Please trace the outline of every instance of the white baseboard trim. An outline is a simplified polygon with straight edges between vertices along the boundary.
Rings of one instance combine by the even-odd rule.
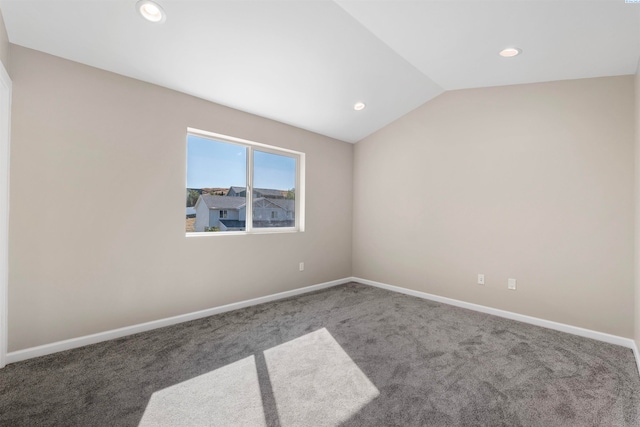
[[[497,316],[605,342],[629,348],[633,350],[638,369],[640,374],[640,352],[635,341],[631,339],[546,320],[538,318],[480,305],[387,284],[357,277],[345,278],[270,295],[185,314],[116,329],[25,349],[7,353],[5,359],[8,364],[84,346],[177,324],[247,307],[307,293],[351,282],[355,282],[417,297]]]
[[[638,369],[639,375],[640,373],[640,352],[638,348],[637,344],[634,340],[633,345],[633,350],[636,362],[636,365]]]
[[[357,277],[351,277],[352,281],[388,290],[447,304],[518,321],[572,334],[629,348],[634,350],[636,361],[640,370],[640,357],[634,340],[618,336],[560,323],[489,307],[426,293]]]
[[[351,282],[351,277],[332,281],[283,292],[203,310],[148,322],[75,338],[43,345],[7,353],[5,362],[8,364],[67,350],[101,342],[172,325],[202,318],[226,312],[311,292]]]

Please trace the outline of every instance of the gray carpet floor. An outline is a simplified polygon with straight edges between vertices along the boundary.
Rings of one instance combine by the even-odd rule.
[[[13,364],[0,371],[0,426],[110,426],[194,425],[316,426],[640,426],[640,380],[631,350],[621,347],[354,283],[332,288]]]

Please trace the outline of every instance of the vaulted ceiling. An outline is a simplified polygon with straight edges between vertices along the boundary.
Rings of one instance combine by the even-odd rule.
[[[157,25],[146,21],[136,12],[136,0],[39,0],[0,0],[10,42],[186,93],[198,97],[349,142],[358,141],[447,90],[629,74],[635,74],[640,56],[640,3],[627,3],[623,0],[578,1],[454,0],[428,1],[318,0],[314,1],[234,0],[199,1],[181,0],[156,0],[166,12],[166,21]],[[520,47],[522,55],[505,59],[497,53],[506,47]],[[367,104],[364,110],[356,111],[352,108],[358,100]]]

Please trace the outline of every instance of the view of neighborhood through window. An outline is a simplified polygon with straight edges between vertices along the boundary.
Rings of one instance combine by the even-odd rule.
[[[297,155],[275,149],[223,141],[189,133],[187,139],[186,233],[211,232],[250,231],[256,229],[291,228],[297,227],[296,218],[296,186],[299,170]],[[253,190],[248,196],[247,191],[247,180],[253,180],[248,183]],[[252,170],[248,172],[248,164],[253,164]],[[248,216],[247,206],[251,208]]]
[[[296,166],[295,158],[254,150],[254,171],[253,226],[257,228],[262,227],[295,227],[295,199]]]

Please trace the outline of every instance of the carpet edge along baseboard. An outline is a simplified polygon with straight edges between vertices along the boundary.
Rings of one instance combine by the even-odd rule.
[[[351,278],[345,278],[269,295],[184,314],[133,325],[51,343],[6,353],[6,363],[8,364],[76,348],[109,340],[123,337],[210,316],[247,307],[291,297],[351,282]]]
[[[180,323],[269,302],[348,283],[355,282],[391,291],[455,306],[526,323],[629,348],[633,350],[637,366],[640,374],[640,352],[634,340],[614,335],[556,322],[476,304],[405,288],[358,277],[348,277],[340,279],[243,301],[185,314],[129,326],[25,349],[7,353],[5,362],[8,364],[101,342]]]

